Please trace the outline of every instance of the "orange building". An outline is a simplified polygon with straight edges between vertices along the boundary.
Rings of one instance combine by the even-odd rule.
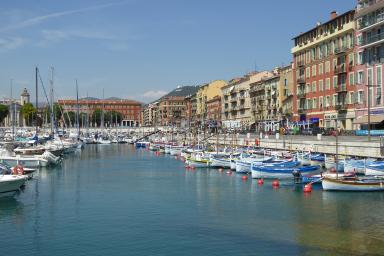
[[[136,127],[140,125],[141,115],[142,103],[136,101],[123,99],[113,98],[102,100],[94,98],[87,98],[79,100],[79,105],[80,113],[86,113],[90,115],[97,109],[104,109],[104,111],[114,111],[122,114],[123,118],[121,125],[129,127]],[[70,111],[77,112],[77,104],[76,100],[59,100],[57,104],[61,105],[64,111]]]

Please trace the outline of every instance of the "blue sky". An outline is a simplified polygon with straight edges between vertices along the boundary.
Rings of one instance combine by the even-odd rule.
[[[246,73],[255,69],[262,70],[289,63],[292,58],[290,52],[292,45],[291,38],[313,27],[317,21],[328,21],[330,11],[335,10],[341,13],[353,8],[356,4],[356,0],[298,0],[290,1],[284,0],[266,1],[244,0],[231,1],[219,0],[78,0],[55,1],[49,0],[0,0],[0,98],[10,94],[10,80],[13,79],[14,90],[18,93],[25,87],[32,91],[34,87],[34,67],[38,65],[44,82],[48,85],[49,67],[55,66],[55,93],[57,98],[75,97],[75,79],[78,79],[80,96],[102,97],[103,87],[105,91],[105,97],[115,96],[148,102],[155,99],[179,85],[195,85],[218,79],[228,80]]]

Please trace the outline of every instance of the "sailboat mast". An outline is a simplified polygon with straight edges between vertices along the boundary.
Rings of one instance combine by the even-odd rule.
[[[79,104],[78,89],[78,82],[76,78],[76,94],[77,108],[76,119],[77,119],[76,123],[77,127],[77,137],[79,140],[80,136],[80,131],[79,116]]]
[[[10,82],[11,95],[10,99],[10,103],[11,109],[10,108],[11,115],[10,115],[12,123],[12,135],[14,141],[15,139],[15,119],[16,117],[15,112],[16,105],[14,104],[13,97],[13,79],[11,79]],[[12,112],[13,110],[13,114]]]
[[[35,87],[36,93],[36,113],[35,117],[36,133],[36,137],[38,133],[38,67],[36,67],[35,70],[35,76],[36,82],[35,80],[36,89]]]
[[[51,113],[50,117],[51,123],[51,134],[54,135],[54,121],[55,123],[54,116],[54,102],[53,87],[54,67],[51,67],[51,71],[50,88],[50,93],[51,109]]]

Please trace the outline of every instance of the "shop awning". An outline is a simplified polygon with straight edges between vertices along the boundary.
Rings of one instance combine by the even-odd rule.
[[[376,124],[381,123],[384,119],[384,115],[371,115],[370,118],[370,123],[372,124]],[[367,124],[368,122],[368,115],[365,115],[358,118],[354,121],[354,124]]]

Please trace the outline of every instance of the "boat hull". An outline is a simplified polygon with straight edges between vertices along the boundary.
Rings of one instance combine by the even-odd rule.
[[[224,168],[231,168],[231,160],[223,159],[212,158],[211,161],[211,167]]]
[[[13,192],[19,190],[22,185],[24,185],[24,184],[26,180],[26,176],[22,175],[4,175],[0,177],[0,193],[6,193]]]
[[[384,180],[377,182],[361,182],[354,180],[340,180],[327,178],[323,178],[322,183],[323,190],[330,191],[384,191]]]

